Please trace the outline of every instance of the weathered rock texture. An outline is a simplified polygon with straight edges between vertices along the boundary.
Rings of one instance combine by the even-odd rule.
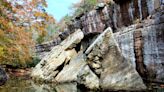
[[[135,66],[137,70],[143,78],[147,78],[151,79],[162,80],[164,75],[164,61],[164,38],[164,16],[163,11],[153,14],[151,18],[146,20],[141,23],[136,24],[125,28],[120,29],[120,32],[116,33],[115,34],[115,38],[119,44],[121,51],[125,57],[127,57],[132,61],[134,68]]]
[[[54,80],[59,83],[72,82],[78,82],[80,84],[84,85],[88,88],[93,89],[98,89],[99,87],[99,80],[97,76],[91,71],[87,64],[85,55],[81,54],[78,55],[80,56],[78,56],[72,60],[70,62],[68,65],[64,66],[63,70],[58,74]]]
[[[59,35],[59,37],[50,42],[41,44],[36,46],[36,50],[37,54],[41,57],[46,55],[52,48],[52,47],[57,45],[69,35],[78,29],[81,29],[84,33],[86,35],[92,33],[100,33],[104,31],[107,27],[111,27],[116,33],[118,30],[116,30],[124,26],[128,26],[141,21],[145,19],[160,9],[163,9],[164,5],[164,1],[162,0],[107,0],[111,3],[100,5],[98,5],[95,10],[93,10],[75,17],[73,21],[73,24],[69,25],[68,26],[67,30]],[[100,2],[104,2],[104,0],[99,0]]]
[[[89,88],[98,88],[99,85],[105,90],[111,89],[116,90],[144,89],[145,87],[142,80],[140,76],[144,79],[149,80],[156,80],[163,81],[164,71],[164,30],[163,32],[164,26],[163,27],[164,19],[164,13],[163,8],[164,0],[111,0],[111,4],[106,4],[103,6],[99,6],[94,10],[76,17],[72,25],[68,29],[73,31],[66,31],[67,35],[59,36],[59,43],[56,42],[53,48],[49,45],[47,45],[48,49],[46,53],[50,50],[52,51],[44,57],[39,65],[37,65],[32,74],[33,76],[41,78],[47,80],[58,82],[60,83],[65,82],[73,82],[75,81],[80,84],[84,85]],[[75,32],[74,31],[79,28],[82,30],[84,37],[80,38],[77,43],[74,39],[78,39],[78,36],[74,37],[71,34],[68,38],[67,37],[71,32]],[[111,32],[106,31],[102,32],[108,27],[112,27],[113,31],[114,38],[112,37]],[[38,51],[44,52],[46,51],[46,44],[44,44],[43,48],[39,46]],[[67,41],[71,40],[71,44],[67,44]],[[79,51],[84,53],[79,55]],[[67,39],[71,37],[73,40]],[[61,41],[61,45],[56,45],[60,43]],[[98,36],[101,32],[102,34]]]
[[[72,32],[70,31],[63,31],[65,32],[58,34],[60,35],[53,40],[48,42],[45,42],[41,44],[36,45],[35,48],[36,51],[35,51],[38,57],[41,59],[45,56],[46,56],[47,53],[51,51],[54,46],[58,45],[64,40],[71,34],[75,31]]]
[[[54,78],[52,77],[56,77],[56,76],[62,69],[65,64],[68,64],[71,59],[75,56],[76,56],[77,53],[75,49],[74,48],[76,45],[77,44],[83,39],[84,35],[82,31],[81,30],[77,30],[74,34],[71,35],[66,39],[59,45],[54,47],[40,62],[37,66],[33,69],[32,76],[35,77],[43,79],[47,81],[52,81],[50,80]]]
[[[75,47],[76,49],[77,45],[83,37],[82,35],[81,38],[77,39],[77,38],[81,32],[82,31],[77,31],[71,35],[58,46],[55,46],[47,56],[43,58],[41,62],[35,67],[32,73],[32,77],[36,78],[36,79],[40,78],[47,81],[51,82],[64,83],[76,82],[81,85],[83,85],[87,88],[92,89],[100,89],[100,85],[103,90],[139,90],[146,89],[146,88],[141,78],[135,69],[132,65],[130,61],[124,57],[120,50],[118,45],[114,38],[113,33],[110,27],[101,34],[96,39],[87,49],[83,54],[83,50],[79,52],[77,56],[71,57],[72,53],[76,55]],[[68,52],[68,49],[70,54],[64,54]],[[75,37],[75,40],[71,39],[71,38]],[[62,47],[63,49],[59,48]]]
[[[101,32],[105,29],[110,26],[113,29],[117,29],[123,26],[128,26],[132,24],[137,22],[138,21],[146,19],[147,17],[157,10],[161,8],[163,8],[163,0],[108,0],[111,2],[108,4],[104,5],[104,7],[100,6],[101,7],[96,8],[96,10],[89,11],[89,12],[82,15],[76,17],[74,21],[75,21],[73,26],[74,26],[75,30],[77,28],[81,28],[84,33],[85,31],[85,34],[93,32]]]
[[[31,76],[35,79],[40,79],[44,81],[59,83],[77,82],[82,85],[86,85],[84,86],[91,89],[98,89],[99,87],[99,80],[97,76],[92,72],[87,64],[86,60],[85,55],[81,54],[79,54],[83,52],[81,51],[77,56],[78,51],[76,51],[77,44],[80,43],[84,36],[83,32],[79,30],[76,31],[76,32],[71,35],[61,43],[61,44],[54,47],[40,62],[33,70]]]
[[[114,38],[112,31],[110,28],[108,28],[94,41],[86,51],[85,54],[87,54],[87,61],[92,69],[95,70],[96,74],[99,74],[100,76],[100,85],[103,90],[139,90],[144,89],[146,88],[141,78],[137,72],[128,59],[129,58],[125,58],[121,52],[117,43],[115,39]],[[97,71],[101,69],[101,72],[97,72]]]

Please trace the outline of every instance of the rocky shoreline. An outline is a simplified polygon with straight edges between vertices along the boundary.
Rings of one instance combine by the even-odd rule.
[[[100,34],[99,33],[95,33],[86,34],[82,31],[80,29],[71,34],[64,40],[58,45],[51,47],[53,49],[49,52],[45,52],[48,53],[43,57],[41,61],[32,71],[31,77],[32,76],[34,80],[56,83],[58,84],[75,82],[79,85],[83,86],[91,90],[95,89],[99,90],[100,89],[105,91],[112,90],[117,91],[121,90],[136,91],[149,89],[149,83],[155,84],[151,81],[148,80],[158,80],[162,81],[158,87],[162,87],[163,83],[162,78],[162,73],[164,69],[162,63],[158,63],[163,59],[162,54],[163,52],[159,51],[158,53],[154,53],[154,48],[159,48],[157,49],[163,50],[162,45],[163,47],[163,10],[159,10],[159,11],[153,14],[150,19],[145,20],[130,26],[118,29],[118,32],[113,33],[113,30],[109,27]],[[149,58],[152,54],[155,55],[159,53],[158,62],[152,61],[155,60],[155,57],[151,57],[151,60]],[[155,38],[157,40],[151,40]]]
[[[59,45],[54,47],[50,53],[42,59],[40,63],[33,69],[31,76],[36,79],[39,79],[51,82],[59,83],[63,83],[76,82],[81,85],[84,85],[86,88],[91,89],[98,89],[102,88],[104,90],[142,90],[146,89],[146,87],[143,82],[141,78],[137,72],[132,66],[132,65],[129,60],[124,57],[121,53],[117,43],[114,38],[111,28],[107,28],[103,33],[99,35],[93,43],[89,46],[85,52],[83,52],[83,45],[81,45],[80,50],[81,51],[76,51],[75,49],[78,43],[80,43],[84,36],[84,34],[79,30],[72,34]]]

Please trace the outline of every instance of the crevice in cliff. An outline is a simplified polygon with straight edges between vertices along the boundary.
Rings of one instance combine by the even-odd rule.
[[[122,20],[122,21],[125,26],[130,26],[128,25],[132,24],[132,21],[129,15],[128,8],[129,10],[129,5],[130,1],[126,1],[128,2],[120,3],[121,14]]]
[[[77,87],[77,88],[81,90],[81,92],[84,92],[89,89],[83,84],[79,84],[78,82]]]
[[[141,0],[141,6],[142,14],[142,18],[140,19],[144,19],[147,18],[148,14],[148,10],[147,1],[145,0]]]
[[[69,60],[68,62],[64,62],[53,71],[57,71],[56,75],[52,76],[55,78],[63,69],[66,64],[69,64]]]
[[[139,9],[138,0],[133,0],[134,10],[133,14],[134,12],[133,16],[134,14],[134,20],[139,19],[140,18],[139,13]]]
[[[81,42],[77,44],[76,45],[75,49],[77,53],[81,50]]]
[[[143,50],[143,41],[142,32],[139,30],[138,30],[133,33],[134,41],[134,49],[135,57],[136,69],[139,74],[142,78],[147,79],[148,75],[147,68],[146,70],[146,65],[144,63],[143,52],[142,48]]]
[[[95,32],[86,34],[85,35],[81,42],[81,45],[83,49],[83,52],[85,52],[88,47],[92,44],[100,33],[101,32]]]

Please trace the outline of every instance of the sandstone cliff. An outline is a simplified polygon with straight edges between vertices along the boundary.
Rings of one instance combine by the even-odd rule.
[[[110,4],[98,4],[94,11],[93,10],[75,17],[73,21],[73,24],[68,26],[68,30],[59,35],[59,37],[53,41],[42,44],[36,46],[36,50],[38,54],[42,57],[47,55],[51,50],[54,46],[58,45],[71,34],[77,31],[77,29],[81,29],[84,34],[84,38],[82,38],[80,42],[75,45],[74,49],[78,52],[85,53],[86,57],[78,54],[74,59],[70,59],[70,64],[61,69],[65,70],[57,73],[58,75],[55,74],[53,81],[57,81],[60,82],[64,80],[68,81],[72,80],[81,83],[90,87],[90,85],[85,84],[90,80],[95,79],[99,78],[100,80],[96,82],[97,84],[100,81],[100,86],[107,84],[101,80],[112,79],[108,81],[116,82],[113,76],[108,76],[108,74],[115,76],[115,75],[119,76],[119,71],[123,70],[125,75],[121,75],[120,82],[126,78],[126,73],[126,69],[122,66],[116,65],[121,63],[124,65],[130,66],[126,68],[133,71],[130,71],[132,75],[135,72],[134,67],[142,78],[144,80],[163,81],[164,71],[164,35],[164,13],[163,9],[164,1],[162,0],[110,0]],[[93,55],[88,55],[87,50],[91,48],[92,44],[95,44],[96,40],[100,33],[102,33],[107,27],[111,27],[113,29],[113,33],[114,39],[118,45],[118,49],[112,52],[109,51],[106,57],[101,57],[99,62],[98,57],[92,57],[93,61],[86,58]],[[120,67],[123,67],[116,70],[103,72],[102,68],[107,65],[107,70],[112,68],[113,69]],[[107,87],[103,86],[105,90],[108,87],[117,89],[118,85],[109,83]],[[70,75],[66,73],[66,71],[77,72],[73,74],[75,75]],[[111,62],[104,61],[109,57],[113,57],[112,58]],[[73,76],[72,79],[65,79],[66,74],[68,76]],[[78,70],[70,68],[73,66],[79,66]],[[91,88],[98,87],[92,82],[90,83],[92,84]],[[117,55],[124,56],[122,57],[126,59],[119,59]],[[95,53],[99,53],[99,48],[95,49]],[[133,67],[126,63],[130,61]],[[120,86],[122,89],[126,89],[126,87]],[[90,76],[93,77],[90,79],[86,79]],[[115,60],[120,62],[114,63],[113,63]],[[135,77],[140,80],[135,73]],[[78,60],[80,65],[76,64]],[[82,75],[86,75],[87,74],[83,79]],[[120,54],[116,54],[117,50]],[[81,70],[85,70],[85,72],[81,72]],[[95,64],[93,62],[95,58]],[[142,80],[138,83],[140,84]],[[87,63],[82,62],[86,61]],[[98,77],[94,77],[95,75]],[[82,79],[86,81],[82,81]]]

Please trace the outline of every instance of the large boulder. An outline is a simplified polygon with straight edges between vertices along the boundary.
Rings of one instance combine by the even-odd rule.
[[[55,81],[61,83],[68,82],[72,82],[77,81],[77,76],[84,66],[87,64],[85,60],[85,56],[82,54],[79,55],[72,60],[71,60],[69,64],[65,66],[61,72],[56,76]]]
[[[85,52],[85,53],[87,56],[87,61],[89,64],[89,66],[93,69],[96,74],[100,76],[100,85],[103,90],[139,90],[146,89],[146,87],[143,82],[141,78],[135,69],[132,65],[129,59],[124,57],[120,50],[120,49],[113,36],[113,34],[111,28],[107,28],[93,43]]]
[[[99,87],[99,79],[91,70],[87,64],[85,54],[83,54],[83,51],[79,51],[79,52],[75,50],[77,44],[82,40],[84,36],[82,32],[79,30],[77,31],[71,35],[66,39],[59,45],[54,47],[48,55],[43,58],[39,64],[33,69],[31,76],[36,79],[42,79],[40,80],[45,81],[59,83],[65,83],[76,82],[79,84],[83,85],[87,88],[92,89],[98,89]]]
[[[7,79],[7,75],[5,71],[0,67],[0,86],[4,85],[6,83]]]
[[[98,89],[99,87],[99,80],[97,76],[92,72],[86,62],[86,58],[85,55],[80,53],[79,55],[72,60],[71,60],[69,64],[65,66],[61,72],[56,76],[55,81],[60,83],[69,82],[77,82],[82,85],[83,85],[87,88],[92,89]]]
[[[32,77],[36,79],[39,79],[47,81],[52,81],[52,79],[54,79],[58,73],[62,70],[65,65],[68,64],[71,59],[77,55],[77,53],[75,49],[74,48],[76,45],[77,44],[83,39],[84,35],[82,31],[80,30],[78,30],[72,34],[59,45],[55,46],[40,62],[40,63],[36,65],[36,66],[33,70],[31,74]]]

